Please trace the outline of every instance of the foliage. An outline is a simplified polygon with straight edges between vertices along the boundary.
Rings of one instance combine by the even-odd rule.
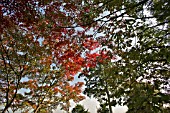
[[[102,42],[103,46],[106,46],[114,52],[118,59],[111,63],[109,62],[105,64],[99,64],[94,68],[92,68],[90,73],[84,73],[86,84],[86,88],[84,93],[88,95],[92,95],[97,98],[100,102],[108,107],[113,106],[117,104],[122,105],[128,105],[128,112],[132,113],[139,112],[147,112],[147,113],[168,111],[168,108],[164,107],[166,105],[167,107],[170,102],[169,89],[170,65],[169,54],[170,50],[169,27],[169,11],[170,7],[169,6],[170,2],[167,0],[164,1],[160,0],[140,0],[136,1],[130,0],[126,0],[118,2],[115,0],[110,0],[104,1],[92,0],[94,1],[89,1],[89,5],[95,5],[94,9],[98,9],[102,12],[108,11],[108,14],[105,16],[97,18],[96,21],[101,24],[99,29],[95,29],[97,33],[102,33],[106,36],[96,37]],[[108,111],[111,113],[111,109]]]
[[[8,1],[3,1],[0,5],[0,83],[0,104],[2,113],[12,110],[14,112],[18,110],[25,112],[45,113],[50,112],[61,105],[64,110],[69,111],[69,100],[73,99],[76,103],[84,98],[81,94],[81,88],[83,83],[79,82],[73,86],[69,83],[74,80],[74,75],[79,72],[86,76],[86,88],[85,93],[89,95],[94,95],[101,103],[101,109],[108,110],[112,113],[111,107],[117,104],[128,106],[130,112],[166,112],[170,109],[163,106],[168,104],[170,100],[169,96],[170,54],[169,24],[170,18],[170,4],[169,0],[106,0],[62,0],[58,1],[54,0],[18,0]],[[95,34],[89,35],[88,33],[91,29]],[[100,37],[98,33],[104,34]],[[111,59],[115,61],[110,63]]]
[[[83,25],[82,21],[84,13],[86,8],[82,7],[82,1],[76,0],[72,1],[62,0],[64,1],[44,0],[16,0],[10,1],[1,1],[0,8],[0,70],[0,106],[2,106],[0,109],[2,113],[12,110],[14,112],[18,110],[22,112],[29,112],[42,113],[51,112],[59,106],[61,106],[63,110],[69,111],[70,104],[69,101],[70,100],[77,102],[85,98],[81,95],[81,88],[83,84],[81,81],[73,85],[69,83],[74,80],[74,75],[78,72],[84,67],[95,65],[95,63],[91,64],[90,55],[92,54],[88,52],[89,56],[87,60],[82,56],[82,52],[91,50],[96,48],[99,46],[98,42],[93,39],[92,36],[86,35],[86,32],[91,28]],[[90,48],[86,45],[87,40],[90,40],[87,42],[95,45]],[[83,30],[76,30],[76,27],[81,27],[79,28]]]
[[[106,105],[99,105],[101,106],[97,111],[97,113],[109,113],[110,112],[108,108],[107,109]],[[111,112],[112,112],[112,111],[111,110]]]
[[[78,104],[72,109],[72,113],[89,113],[87,109],[86,111],[83,106],[79,104]]]

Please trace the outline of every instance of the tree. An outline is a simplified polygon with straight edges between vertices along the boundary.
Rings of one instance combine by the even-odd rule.
[[[89,96],[93,96],[97,98],[100,103],[101,108],[97,111],[100,113],[100,112],[102,113],[106,112],[111,113],[113,113],[112,108],[113,105],[116,105],[116,103],[113,97],[110,93],[110,87],[109,87],[107,82],[109,81],[110,77],[109,77],[111,73],[108,72],[111,70],[108,63],[104,64],[103,63],[101,64],[97,64],[99,65],[95,67],[97,68],[91,69],[90,73],[91,72],[89,76],[88,74],[86,79],[85,77],[85,82],[87,87],[85,89],[84,93],[88,95]],[[104,70],[103,65],[107,66],[107,69],[105,69]],[[113,79],[112,77],[111,79]],[[108,105],[108,109],[107,107]]]
[[[72,109],[72,113],[89,113],[87,109],[86,111],[83,106],[79,104],[78,104]]]
[[[30,1],[18,0],[10,1],[3,1],[0,5],[0,64],[0,94],[1,92],[0,100],[1,112],[4,113],[11,110],[14,112],[18,110],[22,112],[29,112],[42,113],[51,112],[55,109],[60,105],[64,110],[69,111],[69,100],[73,99],[76,103],[84,98],[81,94],[81,88],[83,84],[81,81],[73,85],[69,83],[74,79],[74,75],[78,72],[84,67],[91,66],[95,65],[88,59],[89,63],[82,57],[82,53],[86,50],[93,49],[97,48],[98,43],[90,36],[85,33],[91,28],[85,26],[82,20],[86,12],[84,7],[82,7],[82,1],[76,0],[72,1],[68,1],[38,0],[28,0]],[[90,43],[95,46],[90,47],[86,45],[86,42]],[[76,30],[75,27],[79,27],[84,30]],[[89,52],[89,56],[91,55]]]
[[[101,105],[101,106],[97,111],[97,113],[110,113],[110,110],[108,108],[107,109],[105,105]],[[112,111],[111,110],[111,112],[112,112]]]
[[[85,93],[91,95],[95,97],[103,104],[108,101],[107,99],[106,92],[107,90],[101,90],[104,89],[104,82],[107,83],[107,89],[108,89],[113,101],[117,103],[112,106],[117,104],[124,105],[128,105],[128,112],[156,112],[162,112],[166,109],[163,105],[168,105],[170,98],[168,90],[169,88],[170,62],[169,49],[170,45],[169,38],[169,21],[170,17],[169,6],[170,2],[167,0],[163,1],[159,0],[155,1],[149,0],[145,0],[133,1],[129,0],[119,1],[110,0],[106,1],[98,1],[96,0],[92,1],[88,1],[87,4],[94,5],[93,9],[97,9],[97,11],[93,10],[93,13],[98,13],[99,9],[102,12],[108,11],[107,15],[94,20],[102,25],[95,31],[98,33],[102,33],[106,36],[96,38],[102,42],[103,46],[106,46],[114,51],[115,55],[121,58],[112,63],[108,63],[107,65],[101,64],[97,64],[95,68],[91,69],[93,71],[84,74],[86,78],[86,88]],[[104,69],[106,74],[102,74]],[[101,95],[106,95],[102,99]],[[105,105],[109,107],[109,103]]]
[[[1,64],[0,68],[1,72],[0,80],[1,84],[1,95],[0,99],[1,105],[4,105],[4,108],[1,108],[3,113],[11,109],[14,113],[17,109],[23,112],[31,111],[38,112],[43,112],[52,111],[52,109],[56,109],[57,106],[61,104],[64,109],[66,107],[68,110],[69,104],[69,100],[72,99],[76,101],[82,100],[84,97],[80,95],[82,83],[78,83],[71,86],[69,82],[73,80],[73,76],[65,76],[67,71],[62,70],[60,66],[55,66],[55,65],[51,68],[53,61],[51,51],[44,45],[40,45],[38,41],[33,41],[33,37],[28,35],[29,34],[24,35],[24,31],[12,28],[11,30],[5,29],[1,37],[0,43],[1,49],[0,48],[1,56],[0,58]]]
[[[4,113],[10,109],[14,111],[19,110],[23,112],[31,111],[36,112],[53,112],[51,111],[61,104],[64,110],[69,111],[69,100],[72,99],[76,102],[84,98],[80,95],[82,83],[78,83],[74,85],[69,85],[77,72],[81,72],[87,76],[88,83],[87,87],[91,88],[91,83],[98,84],[98,80],[102,80],[105,85],[99,84],[95,90],[96,98],[100,99],[99,94],[104,92],[111,96],[110,100],[104,97],[102,103],[111,110],[111,106],[116,105],[115,103],[127,105],[129,108],[129,112],[143,112],[141,109],[148,112],[156,112],[169,111],[162,106],[169,103],[169,66],[170,59],[169,52],[169,0],[140,0],[136,1],[132,0],[80,0],[65,0],[61,1],[45,0],[41,1],[37,0],[31,0],[27,1],[21,0],[15,0],[11,1],[2,1],[0,8],[0,54],[1,52],[0,61],[0,93],[1,91],[0,103],[3,107],[1,111]],[[108,53],[102,50],[95,52],[97,49],[107,47],[113,51]],[[121,58],[112,63],[109,62],[115,55]],[[92,36],[87,33],[91,29],[95,32]],[[102,33],[104,36],[98,36],[97,33]],[[106,90],[99,92],[100,87]],[[21,89],[26,90],[23,95]],[[155,22],[150,20],[155,18]],[[90,88],[89,92],[94,91]],[[114,104],[110,104],[113,100]],[[144,13],[149,11],[149,14]],[[105,13],[105,16],[100,15]],[[138,92],[142,93],[140,96]]]

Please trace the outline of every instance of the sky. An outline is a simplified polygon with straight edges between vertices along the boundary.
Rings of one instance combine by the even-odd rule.
[[[99,102],[94,98],[90,98],[86,96],[86,99],[85,99],[79,103],[77,103],[83,105],[85,109],[89,111],[91,113],[97,113],[97,109],[101,106],[99,106]],[[113,107],[113,113],[126,113],[126,112],[128,108],[125,106],[115,106],[117,107]],[[73,84],[79,81],[84,82],[83,78],[78,78],[78,76],[79,72],[76,76],[75,74],[75,78],[74,81],[70,84]],[[58,109],[53,112],[55,113],[67,113],[63,111],[58,108]],[[86,33],[89,34],[93,35],[94,34],[94,30],[93,32],[94,29],[91,29]],[[73,102],[71,102],[71,106],[70,111],[74,108],[76,104]],[[103,16],[110,14],[109,13],[111,12],[104,12],[104,13],[100,15]],[[102,33],[98,33],[97,32],[96,37],[104,35]],[[76,30],[80,30],[78,31],[84,30],[80,28],[76,28]],[[85,88],[84,86],[83,90]]]
[[[97,113],[97,109],[101,106],[99,106],[99,102],[97,101],[98,100],[92,97],[91,98],[86,96],[85,96],[86,98],[78,103],[77,104],[79,104],[83,105],[85,109],[89,111],[91,113]],[[125,106],[115,106],[117,107],[113,107],[113,113],[126,113],[126,112],[128,108]],[[75,78],[74,81],[70,84],[73,84],[77,82],[84,82],[84,79],[82,78],[78,78],[79,72],[76,76],[75,74]],[[59,107],[58,109],[53,112],[54,113],[67,113],[61,110],[60,109]],[[72,100],[71,103],[70,112],[76,105],[76,102],[75,104]],[[85,85],[82,89],[82,90],[85,89]]]
[[[91,113],[97,113],[97,108],[99,108],[99,103],[95,98],[91,98],[87,97],[87,98],[79,103],[79,104],[83,105],[85,109],[89,111]],[[113,107],[113,113],[126,113],[127,109],[127,107],[125,106],[115,106],[117,107]],[[65,112],[60,110],[60,107],[59,109],[54,111],[54,113],[67,113]],[[74,109],[74,107],[76,104],[72,102],[71,101],[72,108],[71,106],[70,110],[72,110],[73,107]]]
[[[90,98],[88,97],[82,101],[79,103],[77,103],[83,105],[85,109],[89,111],[91,113],[97,113],[97,108],[99,108],[99,102],[94,98]],[[115,106],[117,107],[113,107],[113,113],[126,113],[126,112],[128,108],[125,106]],[[62,110],[61,111],[59,107],[58,109],[53,111],[53,113],[66,113],[66,112]],[[71,101],[71,106],[70,111],[77,105],[75,103]],[[19,111],[15,112],[18,113],[22,113]],[[12,113],[11,111],[10,113]]]
[[[87,98],[80,102],[79,104],[83,105],[85,109],[86,109],[91,113],[97,113],[97,108],[99,108],[99,104],[97,100],[96,99],[87,97]],[[118,106],[113,108],[113,113],[125,113],[127,111],[127,107],[125,106]],[[60,110],[60,108],[56,110],[55,109],[54,113],[65,113],[65,112]],[[71,105],[72,105],[70,109],[72,109],[76,104],[72,102],[71,101]],[[101,16],[104,16],[108,14],[110,12],[106,12]],[[93,31],[89,31],[88,34],[93,34],[94,32]],[[145,14],[149,14],[146,10],[145,13]],[[76,83],[78,79],[79,78],[76,78]],[[99,36],[103,34],[97,34]],[[81,28],[78,28],[79,31]],[[152,22],[154,23],[153,20]],[[23,92],[22,90],[21,92]],[[81,80],[82,82],[82,79]]]

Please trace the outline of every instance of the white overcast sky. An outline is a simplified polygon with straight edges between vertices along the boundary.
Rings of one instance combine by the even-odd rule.
[[[97,113],[97,108],[99,108],[99,104],[96,99],[92,98],[88,98],[87,96],[87,98],[79,103],[79,104],[83,105],[85,109],[89,111],[91,113]],[[126,113],[127,109],[127,107],[125,106],[116,106],[118,107],[113,107],[113,113]],[[54,111],[54,113],[67,113],[63,111],[58,109],[59,110]],[[72,107],[70,108],[70,112],[72,109],[76,104],[72,102],[71,103]]]

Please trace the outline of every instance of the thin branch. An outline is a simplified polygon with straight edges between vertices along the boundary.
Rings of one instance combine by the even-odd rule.
[[[6,97],[7,97],[7,103],[7,104],[2,112],[3,113],[5,113],[11,105],[13,102],[15,98],[18,91],[19,86],[21,78],[22,73],[20,73],[20,75],[15,71],[10,61],[10,58],[8,54],[8,51],[6,51],[4,46],[2,45],[4,44],[1,44],[2,47],[7,57],[9,63],[8,64],[17,77],[18,79],[17,84],[15,90],[14,96],[12,98],[10,102],[9,101],[7,95],[8,96],[9,91],[9,87],[8,86],[8,91],[6,92],[8,92]],[[8,75],[7,77],[8,85],[9,85]],[[0,39],[1,43],[2,41],[2,39]],[[4,60],[5,60],[5,59],[4,58]],[[5,63],[6,63],[6,62],[5,61]]]
[[[7,74],[6,81],[7,79],[7,85],[6,98],[6,104],[4,109],[3,112],[7,111],[7,110],[9,106],[8,103],[9,105],[9,97],[8,99],[9,91],[9,86],[10,88],[9,80],[8,76],[9,78],[9,76],[7,68],[7,65],[6,60],[3,54],[3,52],[1,55],[4,63]],[[1,46],[5,52],[5,49],[2,43],[2,39],[0,39],[1,43]]]
[[[1,54],[5,67],[7,74],[6,81],[7,79],[7,86],[6,97],[6,106],[5,105],[6,108],[7,109],[7,107],[6,107],[7,105],[8,107],[9,100],[8,96],[9,90],[9,85],[10,87],[9,82],[9,77],[8,79],[9,76],[7,68],[7,63],[6,65],[5,56],[4,58],[3,54]]]
[[[164,48],[170,48],[170,46],[152,46],[154,47],[149,47],[144,50],[145,51],[146,51],[150,49],[154,49],[159,48],[159,49]]]
[[[53,80],[50,84],[51,87],[49,88],[47,92],[43,97],[41,101],[38,105],[34,111],[34,113],[38,113],[38,112],[41,107],[41,106],[43,103],[48,93],[55,84],[53,84]],[[49,75],[47,75],[44,80],[44,83],[45,81],[48,76]],[[55,82],[55,79],[54,80]],[[39,97],[39,99],[40,99],[40,98]]]

